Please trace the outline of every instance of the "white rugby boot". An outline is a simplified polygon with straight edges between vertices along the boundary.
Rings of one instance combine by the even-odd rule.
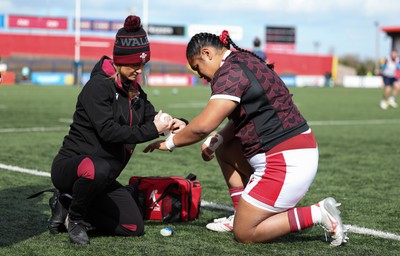
[[[388,102],[386,100],[382,99],[380,102],[380,108],[384,110],[387,110],[388,108]]]
[[[214,222],[208,223],[206,226],[207,229],[218,232],[230,232],[233,230],[234,216],[236,215],[230,215],[232,216],[215,219],[214,218]]]
[[[331,246],[339,246],[347,242],[349,238],[347,236],[347,231],[342,222],[338,208],[341,204],[336,202],[335,198],[330,197],[323,200],[318,203],[321,213],[321,221],[320,225],[325,231],[325,235],[328,233],[332,237]]]
[[[395,101],[395,100],[393,96],[392,96],[388,98],[388,100],[387,104],[393,108],[397,108],[398,106],[398,105]]]

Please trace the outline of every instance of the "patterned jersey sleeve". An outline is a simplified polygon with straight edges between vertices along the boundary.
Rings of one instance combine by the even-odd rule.
[[[234,65],[230,63],[224,63],[221,68],[217,71],[215,79],[212,84],[212,92],[211,99],[226,99],[234,101],[240,103],[243,94],[249,85],[250,81],[247,78],[243,71],[238,65]]]

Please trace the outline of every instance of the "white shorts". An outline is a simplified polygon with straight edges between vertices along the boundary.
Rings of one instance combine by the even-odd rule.
[[[288,140],[289,143],[285,142],[277,146],[278,150],[271,150],[265,153],[258,154],[248,159],[248,160],[254,171],[250,178],[248,183],[243,191],[242,198],[252,205],[270,212],[282,212],[292,208],[303,198],[313,181],[317,171],[319,154],[317,145],[314,138],[313,134],[311,132],[298,135],[293,138]],[[279,150],[283,148],[289,148],[286,150]]]

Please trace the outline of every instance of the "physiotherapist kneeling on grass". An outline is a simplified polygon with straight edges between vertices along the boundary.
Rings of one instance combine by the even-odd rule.
[[[63,207],[59,208],[54,212],[49,225],[50,231],[54,233],[61,229],[65,220],[71,243],[86,245],[90,243],[87,231],[93,228],[100,230],[112,235],[131,236],[139,236],[143,234],[144,228],[143,218],[131,194],[116,180],[128,162],[137,144],[156,139],[164,130],[174,130],[174,133],[179,132],[187,124],[179,119],[171,119],[167,122],[160,121],[161,111],[157,113],[154,107],[148,100],[146,94],[136,80],[145,65],[150,59],[150,47],[146,33],[142,27],[140,18],[136,16],[128,16],[125,21],[124,26],[117,32],[113,51],[113,59],[103,56],[95,66],[91,74],[91,78],[83,88],[79,96],[69,133],[64,139],[63,144],[52,164],[51,177],[53,184],[58,190],[53,197],[58,198],[59,194],[67,193],[73,197],[70,203],[60,202]]]

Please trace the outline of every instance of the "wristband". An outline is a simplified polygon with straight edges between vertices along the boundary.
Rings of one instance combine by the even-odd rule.
[[[176,147],[173,141],[173,136],[174,138],[175,134],[171,133],[169,137],[165,140],[165,144],[168,149],[168,150],[172,152]]]
[[[206,140],[204,143],[207,147],[213,151],[215,151],[223,142],[223,138],[220,134],[216,133],[217,134],[210,135]]]

